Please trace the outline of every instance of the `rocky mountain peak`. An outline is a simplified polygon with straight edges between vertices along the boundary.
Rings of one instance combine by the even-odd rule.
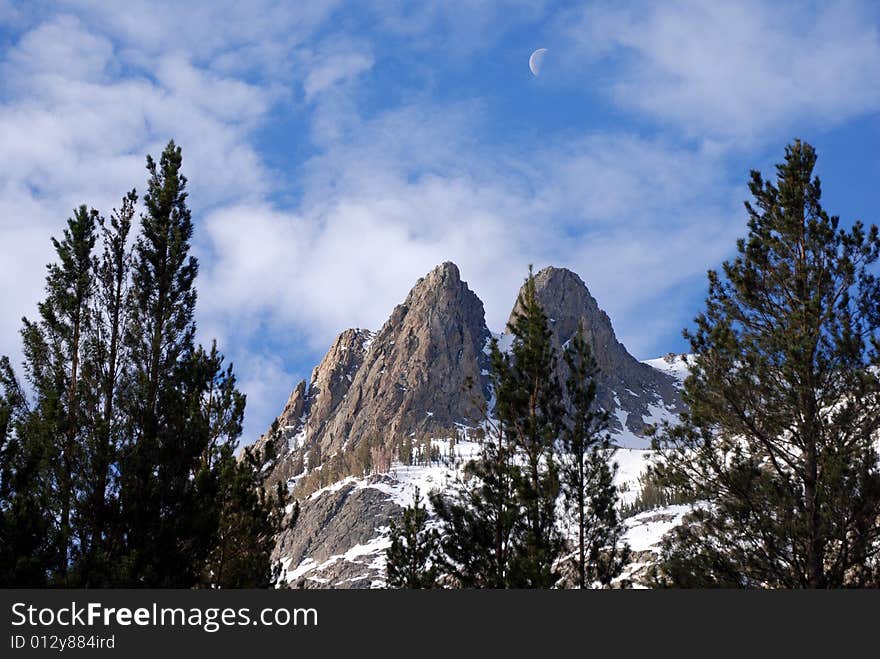
[[[323,449],[335,450],[344,445],[356,445],[364,436],[375,434],[400,436],[433,429],[449,429],[468,418],[472,404],[465,385],[468,378],[480,381],[484,358],[482,349],[489,335],[486,325],[483,304],[461,279],[457,266],[447,261],[417,281],[403,304],[397,306],[384,326],[372,336],[370,345],[348,391],[345,402],[329,423],[321,440]]]
[[[280,536],[274,555],[290,573],[290,579],[301,585],[367,586],[378,573],[371,547],[384,546],[389,520],[399,516],[401,502],[388,495],[389,489],[399,485],[393,469],[364,478],[362,456],[384,446],[386,456],[406,438],[420,441],[433,438],[438,444],[455,435],[458,424],[473,425],[488,394],[487,376],[490,361],[484,350],[490,336],[481,301],[462,279],[457,265],[446,261],[419,279],[378,332],[352,328],[340,333],[311,375],[310,382],[299,382],[273,427],[257,444],[271,448],[265,468],[268,483],[302,484],[297,496],[304,496],[299,522]],[[612,440],[624,446],[645,447],[644,426],[680,410],[681,403],[674,378],[636,360],[616,338],[611,321],[578,275],[567,269],[550,267],[535,274],[536,294],[550,321],[558,355],[582,324],[599,366],[598,405],[612,414]],[[559,358],[557,376],[563,383],[568,375],[563,358]],[[478,383],[476,390],[467,383]]]
[[[595,337],[597,352],[605,348],[605,342],[617,343],[610,319],[598,304],[579,275],[565,268],[546,267],[534,275],[536,296],[563,345],[578,331],[579,325],[583,324],[588,337]],[[518,300],[509,321],[519,309]]]
[[[272,440],[277,458],[271,472],[272,480],[288,480],[300,473],[304,457],[310,453],[327,458],[344,450],[349,452],[364,440],[379,440],[389,444],[424,433],[447,436],[457,424],[472,422],[477,410],[473,397],[483,394],[487,356],[482,352],[489,336],[482,302],[461,278],[457,265],[446,261],[417,281],[402,304],[398,305],[380,330],[347,329],[339,335],[312,374],[308,389],[300,382],[279,418],[277,437]],[[478,383],[478,391],[469,390],[468,382]],[[260,442],[268,442],[269,432]]]
[[[647,424],[664,414],[678,412],[681,408],[680,394],[673,378],[635,359],[617,339],[609,316],[602,310],[582,279],[576,273],[564,268],[546,267],[534,275],[536,297],[549,320],[553,335],[552,340],[559,356],[559,380],[565,382],[569,372],[560,355],[581,325],[599,368],[597,392],[597,404],[612,414],[612,429],[623,444],[638,444]],[[519,295],[508,324],[520,309]]]
[[[419,297],[423,292],[431,290],[437,290],[456,291],[462,284],[459,268],[455,263],[447,261],[440,264],[423,277],[419,278],[414,285],[407,297],[406,303],[409,304],[413,298]]]

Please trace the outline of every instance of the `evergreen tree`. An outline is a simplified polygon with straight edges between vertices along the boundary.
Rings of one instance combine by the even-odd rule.
[[[92,252],[97,239],[96,226],[97,212],[82,205],[67,222],[61,240],[51,239],[59,261],[47,265],[46,298],[38,304],[39,320],[35,322],[25,319],[22,333],[28,378],[36,398],[36,405],[31,410],[24,441],[43,444],[48,472],[43,484],[50,489],[45,496],[50,524],[50,542],[53,554],[48,566],[51,584],[68,585],[68,569],[79,540],[77,536],[77,476],[82,466],[83,432],[85,417],[83,365],[90,322],[90,308],[94,287]]]
[[[511,435],[517,455],[523,460],[511,462],[514,485],[523,513],[519,520],[521,529],[517,536],[516,579],[522,587],[546,588],[554,586],[560,578],[555,565],[564,544],[557,525],[556,504],[560,490],[555,445],[561,433],[563,416],[562,390],[556,378],[556,355],[552,343],[548,319],[536,297],[534,278],[531,267],[509,328],[514,337],[510,353],[496,356],[504,365],[497,370],[500,376],[496,392],[496,414]]]
[[[198,440],[200,432],[190,415],[197,409],[201,374],[195,359],[193,314],[196,300],[194,282],[198,268],[195,258],[188,254],[193,229],[190,212],[186,204],[186,179],[180,172],[182,158],[180,149],[170,142],[157,164],[149,155],[146,164],[150,175],[140,233],[135,244],[132,266],[131,306],[123,340],[131,362],[126,374],[125,406],[129,424],[126,445],[122,448],[120,479],[121,512],[126,525],[126,551],[131,574],[144,585],[173,587],[190,585],[195,581],[192,554],[202,548],[187,513],[195,508],[195,484],[192,471],[204,448]]]
[[[413,464],[413,445],[412,438],[406,435],[400,442],[398,450],[398,456],[401,464],[409,466]]]
[[[0,393],[0,450],[4,449],[12,438],[14,433],[15,420],[16,412],[22,408],[25,400],[18,383],[15,377],[8,358],[4,356],[0,360],[0,384],[2,384],[2,393]]]
[[[87,357],[84,367],[88,383],[88,431],[85,439],[83,471],[80,475],[82,496],[81,511],[81,555],[75,568],[78,572],[77,581],[85,586],[104,586],[113,584],[121,578],[111,557],[119,553],[121,547],[118,490],[115,478],[124,425],[118,406],[120,380],[127,355],[122,340],[127,318],[130,257],[128,242],[137,200],[136,192],[132,190],[123,199],[120,209],[114,211],[108,224],[103,217],[98,217],[103,245],[101,257],[95,257],[92,268],[96,275],[96,287],[93,304],[91,329],[87,341]]]
[[[438,569],[435,562],[438,549],[438,534],[436,530],[428,527],[428,512],[422,504],[421,492],[416,488],[413,505],[405,508],[400,523],[392,520],[390,533],[391,544],[386,553],[386,568],[388,585],[393,588],[420,589],[433,588],[437,586]]]
[[[292,504],[289,515],[284,514],[288,499],[286,489],[281,482],[277,483],[274,492],[267,491],[259,470],[263,456],[256,455],[247,447],[238,461],[234,456],[232,443],[221,447],[212,471],[216,474],[216,539],[209,552],[200,582],[202,586],[217,588],[269,587],[277,581],[280,573],[280,564],[272,562],[271,557],[277,535],[286,527],[294,526],[299,514],[298,504]]]
[[[23,340],[26,373],[34,403],[24,395],[6,358],[0,360],[0,585],[221,587],[264,586],[273,581],[270,553],[281,524],[287,494],[282,489],[270,494],[263,487],[255,460],[234,458],[246,401],[236,387],[232,366],[225,367],[215,344],[209,351],[194,346],[197,261],[188,254],[193,227],[186,201],[186,179],[180,174],[181,152],[172,141],[157,163],[148,157],[149,181],[140,231],[132,255],[127,246],[137,197],[132,190],[108,223],[94,211],[81,207],[68,222],[61,240],[52,240],[59,260],[48,267],[46,298],[39,305],[39,321],[24,321]],[[93,255],[99,226],[103,245],[101,256]]]
[[[372,451],[372,437],[366,437],[361,440],[356,449],[356,457],[359,468],[359,475],[365,476],[370,474],[372,470],[372,459],[371,455]],[[311,459],[311,451],[309,455]]]
[[[0,587],[35,587],[47,585],[49,565],[53,557],[49,542],[50,534],[49,516],[45,513],[49,508],[49,474],[46,443],[43,435],[32,436],[25,431],[30,417],[27,401],[6,356],[0,359]]]
[[[502,422],[488,421],[491,431],[482,441],[480,458],[465,465],[465,481],[460,483],[452,495],[431,494],[430,499],[442,526],[439,563],[442,571],[458,586],[464,588],[503,588],[516,587],[513,571],[515,530],[521,511],[514,486],[511,439]],[[501,359],[497,343],[493,340],[492,351],[494,358]]]
[[[581,326],[572,339],[564,355],[569,373],[566,385],[570,408],[563,431],[562,490],[569,505],[573,507],[578,533],[578,551],[575,563],[578,588],[584,588],[596,581],[606,586],[621,572],[628,559],[628,547],[619,543],[625,529],[617,509],[618,497],[613,481],[616,465],[609,462],[612,454],[607,433],[608,413],[595,407],[597,366]]]
[[[604,587],[610,586],[612,580],[620,575],[630,560],[630,548],[623,540],[626,529],[620,512],[618,490],[613,480],[618,466],[611,461],[610,451],[595,446],[586,457],[586,472],[591,477],[585,486],[589,494],[587,501],[587,513],[585,521],[585,584],[598,583]]]
[[[494,419],[489,418],[488,410],[482,405],[484,421],[490,432],[483,440],[480,458],[465,466],[466,479],[452,496],[433,495],[431,501],[443,525],[441,540],[443,570],[461,587],[498,588],[545,588],[554,586],[559,580],[557,565],[563,546],[557,523],[556,504],[560,487],[554,447],[562,426],[562,394],[554,373],[556,359],[546,316],[536,298],[531,270],[510,326],[514,339],[510,354],[501,352],[496,341],[492,341],[490,351],[491,365],[490,379],[496,402]]]
[[[670,486],[686,488],[703,503],[665,545],[659,581],[677,585],[811,588],[878,585],[880,538],[880,477],[875,443],[880,423],[879,338],[880,321],[880,284],[871,271],[880,251],[877,226],[867,229],[858,221],[847,231],[820,206],[820,181],[812,175],[816,157],[813,147],[797,140],[786,149],[785,162],[778,165],[775,185],[753,170],[749,187],[755,203],[746,203],[749,235],[737,243],[738,257],[723,264],[723,275],[711,270],[705,311],[696,318],[696,330],[686,333],[695,356],[683,393],[689,409],[677,427],[667,427],[658,441],[664,458],[659,473]]]

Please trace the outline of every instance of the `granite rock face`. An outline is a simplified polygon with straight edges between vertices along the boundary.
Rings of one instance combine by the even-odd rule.
[[[323,427],[316,430],[315,439],[320,442],[323,454],[345,448],[353,448],[366,436],[402,436],[420,431],[435,432],[450,431],[459,423],[466,423],[474,418],[473,393],[467,390],[468,379],[479,383],[487,359],[482,350],[489,336],[482,303],[460,278],[457,266],[445,262],[416,283],[403,304],[397,306],[386,323],[374,336],[343,400]]]
[[[482,302],[460,277],[456,264],[445,262],[416,282],[403,304],[398,305],[382,328],[376,332],[350,328],[339,335],[319,365],[314,370],[307,390],[304,382],[298,384],[278,419],[277,430],[265,433],[256,444],[259,449],[271,448],[270,454],[276,456],[267,471],[270,483],[295,477],[304,458],[313,450],[326,458],[341,450],[352,451],[367,438],[396,438],[423,433],[447,435],[459,424],[472,425],[485,398],[488,357],[484,352],[489,336]]]
[[[356,373],[363,362],[365,352],[372,335],[371,331],[359,329],[347,329],[336,338],[324,358],[313,370],[308,388],[302,380],[291,394],[277,421],[277,429],[267,431],[256,443],[256,448],[262,451],[269,449],[270,455],[276,456],[269,469],[268,480],[271,485],[278,481],[287,481],[302,469],[298,467],[310,444],[314,444],[314,438],[319,437],[341,402],[345,400],[349,388]]]
[[[385,546],[384,540],[390,520],[402,515],[402,508],[391,500],[381,489],[348,482],[337,488],[333,488],[303,502],[299,518],[293,530],[282,535],[273,556],[290,566],[289,586],[299,588],[369,588],[373,581],[384,579],[384,564],[376,561],[374,547],[381,552]],[[388,478],[373,475],[367,483],[380,485]],[[293,575],[295,568],[304,564],[301,575]]]

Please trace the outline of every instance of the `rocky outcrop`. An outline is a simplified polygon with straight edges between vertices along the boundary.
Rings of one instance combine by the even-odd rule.
[[[324,455],[343,447],[352,448],[366,436],[400,436],[423,431],[449,431],[458,423],[466,423],[474,418],[473,394],[467,386],[469,380],[480,383],[486,358],[482,350],[489,335],[485,322],[483,304],[461,279],[456,265],[445,262],[416,283],[403,304],[397,306],[384,326],[376,333],[346,396],[326,425],[319,439]],[[483,389],[478,385],[476,393],[480,395]]]
[[[285,579],[291,587],[345,587],[350,588],[369,587],[374,579],[384,579],[384,565],[375,561],[376,553],[384,550],[390,519],[401,516],[402,508],[391,500],[385,492],[371,485],[381,485],[389,477],[373,476],[364,483],[346,482],[340,486],[317,493],[304,502],[294,531],[283,534],[274,552],[274,557],[289,568]]]
[[[278,481],[287,481],[299,473],[307,446],[314,443],[313,438],[320,438],[322,431],[340,403],[345,400],[349,388],[362,363],[372,335],[371,331],[359,329],[347,329],[338,336],[319,365],[314,368],[308,388],[302,380],[291,394],[285,406],[273,425],[256,443],[256,448],[267,453],[272,462],[267,479],[271,485]]]
[[[558,364],[559,381],[563,383],[568,379],[568,369],[561,354],[581,326],[600,370],[597,378],[597,405],[611,414],[612,433],[619,444],[647,443],[643,438],[647,424],[655,422],[661,417],[677,414],[681,409],[681,401],[676,382],[672,377],[636,360],[616,338],[610,318],[600,307],[580,277],[569,269],[549,267],[537,272],[534,277],[536,297],[547,315],[552,332],[552,341],[559,357]],[[520,309],[519,296],[508,322],[508,326]]]
[[[485,398],[487,357],[483,351],[489,336],[482,302],[460,277],[457,266],[447,261],[416,282],[403,304],[397,306],[379,332],[350,328],[339,335],[319,365],[314,369],[308,388],[300,382],[275,424],[257,443],[258,448],[267,448],[274,461],[267,469],[269,482],[286,481],[298,474],[309,451],[327,458],[342,450],[353,451],[365,439],[377,438],[387,441],[424,433],[447,436],[459,424],[473,424]]]
[[[337,409],[345,401],[353,381],[364,361],[365,355],[373,337],[372,331],[359,329],[347,329],[339,335],[320,364],[313,371],[309,387],[308,424],[308,437],[319,437],[327,425],[332,420]]]

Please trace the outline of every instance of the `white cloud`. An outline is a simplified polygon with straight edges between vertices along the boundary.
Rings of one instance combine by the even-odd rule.
[[[113,47],[109,40],[101,36],[88,33],[76,17],[63,15],[39,25],[24,36],[6,58],[6,67],[12,72],[25,71],[30,75],[41,76],[45,75],[67,79],[75,79],[83,81],[99,81],[105,77],[107,65],[112,55]]]
[[[324,350],[336,333],[349,326],[378,328],[416,280],[440,261],[453,260],[485,303],[490,326],[502,328],[529,263],[565,265],[581,273],[623,333],[639,325],[638,317],[660,297],[717,262],[729,249],[742,225],[733,219],[739,201],[724,180],[724,168],[719,153],[709,148],[688,148],[625,134],[611,134],[549,144],[530,150],[528,161],[518,157],[516,148],[470,148],[484,124],[473,104],[429,109],[423,105],[398,109],[356,124],[353,138],[332,144],[303,167],[303,203],[292,213],[264,205],[226,208],[205,218],[204,246],[213,256],[201,275],[205,317],[237,318],[238,336],[267,331],[275,336],[304,337],[315,351]],[[650,349],[657,341],[642,335],[633,350]],[[227,319],[214,324],[231,326]]]
[[[690,135],[714,135],[728,139],[756,139],[781,129],[788,130],[801,123],[830,125],[880,108],[880,37],[876,7],[869,3],[848,2],[824,4],[739,2],[724,3],[681,0],[667,3],[640,3],[623,9],[615,4],[593,5],[567,13],[556,27],[574,47],[570,57],[588,58],[596,80],[616,103],[669,123]]]
[[[177,52],[184,52],[201,67],[209,68],[232,75],[257,72],[268,78],[288,70],[288,59],[293,49],[307,41],[320,29],[340,4],[337,0],[299,0],[294,3],[271,0],[193,0],[183,3],[172,0],[128,0],[123,4],[109,4],[101,0],[66,0],[63,4],[83,17],[98,30],[112,35],[128,58],[149,69],[151,58]]]
[[[342,82],[351,80],[372,67],[373,59],[371,55],[358,52],[348,52],[346,53],[334,53],[317,59],[317,62],[305,79],[304,88],[306,100],[311,100],[318,94]]]
[[[21,34],[4,52],[0,67],[3,91],[0,101],[0,190],[0,279],[5,283],[0,292],[0,352],[20,361],[19,326],[22,315],[33,316],[44,285],[45,266],[53,257],[49,236],[57,234],[74,207],[85,202],[108,213],[125,191],[146,181],[145,154],[157,155],[170,137],[184,145],[185,166],[196,211],[236,201],[262,199],[273,179],[252,145],[251,135],[270,110],[282,86],[273,80],[260,83],[235,71],[275,71],[266,62],[272,53],[290,53],[327,13],[318,3],[300,3],[298,10],[252,7],[245,13],[238,2],[227,7],[222,21],[217,19],[215,2],[190,12],[176,7],[177,3],[148,3],[113,6],[71,3],[70,14],[38,15],[25,7],[14,17]],[[263,44],[266,48],[243,66],[231,66],[218,51],[236,41]],[[255,38],[270,22],[275,43]],[[200,21],[210,13],[214,23]]]
[[[10,164],[0,172],[0,278],[6,283],[0,291],[0,354],[10,354],[17,363],[21,357],[18,333],[21,315],[33,316],[44,285],[44,264],[53,259],[49,237],[58,232],[74,207],[85,202],[108,213],[128,188],[143,186],[145,153],[157,155],[170,137],[184,146],[184,165],[197,218],[210,208],[262,203],[275,180],[254,148],[253,134],[280,100],[289,100],[308,79],[326,95],[364,69],[361,59],[309,58],[305,46],[335,8],[332,2],[273,3],[206,2],[202,3],[132,2],[109,7],[104,3],[71,1],[60,13],[44,15],[25,6],[13,16],[19,34],[0,59],[3,93],[0,97],[0,161]],[[222,347],[241,360],[241,376],[251,394],[249,417],[262,410],[257,380],[282,371],[263,372],[281,358],[257,355],[241,342]],[[230,334],[229,329],[207,320],[201,334],[206,338]],[[331,56],[341,54],[338,40],[318,51]],[[288,387],[286,376],[268,387]]]

